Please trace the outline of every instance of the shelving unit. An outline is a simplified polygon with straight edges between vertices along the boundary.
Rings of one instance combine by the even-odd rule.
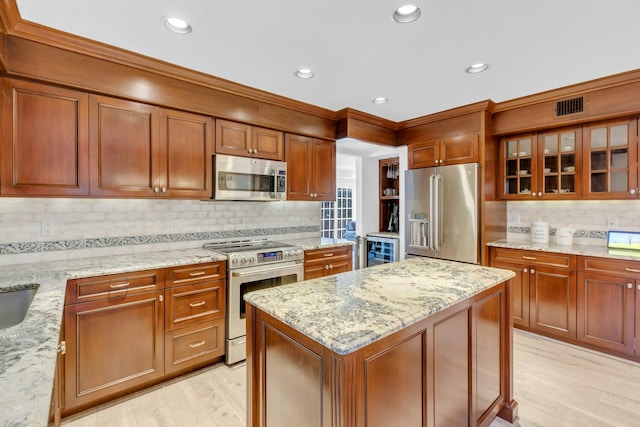
[[[400,173],[399,168],[399,158],[379,159],[379,232],[389,231],[389,223],[395,211],[396,219],[396,224],[395,229],[390,231],[398,232],[399,228],[399,222],[398,213],[400,196],[399,195],[399,177]]]

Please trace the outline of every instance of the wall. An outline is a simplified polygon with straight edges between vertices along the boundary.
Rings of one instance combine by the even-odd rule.
[[[550,241],[554,242],[555,229],[559,226],[572,226],[574,230],[574,244],[600,245],[607,246],[607,230],[640,231],[640,200],[615,200],[593,201],[584,200],[580,201],[534,201],[508,202],[507,206],[508,224],[508,239],[517,240],[529,240],[531,221],[540,218],[549,222],[551,237]],[[609,227],[608,221],[614,222]]]
[[[0,203],[0,265],[6,265],[86,257],[198,247],[209,241],[254,238],[293,239],[319,236],[320,212],[320,202],[222,202],[183,200],[111,199],[89,199],[1,198]],[[54,222],[54,235],[42,237],[42,224],[44,220]]]

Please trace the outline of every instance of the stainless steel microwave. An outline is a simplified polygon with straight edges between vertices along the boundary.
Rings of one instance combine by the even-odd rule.
[[[215,154],[213,158],[213,200],[235,200],[268,201],[286,200],[286,191],[287,169],[285,162],[244,157]]]

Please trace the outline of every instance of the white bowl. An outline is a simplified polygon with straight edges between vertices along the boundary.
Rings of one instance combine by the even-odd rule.
[[[574,149],[574,147],[572,146],[566,146],[562,148],[563,153],[564,152],[573,151]]]
[[[544,168],[544,173],[550,173],[551,169],[549,168]]]
[[[567,166],[569,167],[564,167],[563,171],[564,170],[566,172],[575,172],[575,167],[573,166]]]
[[[527,170],[520,170],[519,172],[518,170],[518,175],[527,175],[529,171]]]
[[[519,156],[525,156],[529,155],[529,153],[525,151],[521,151],[520,153],[519,151]]]

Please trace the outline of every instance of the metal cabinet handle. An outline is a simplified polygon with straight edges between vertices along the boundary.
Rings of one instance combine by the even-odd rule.
[[[633,284],[631,283],[627,283],[627,285],[626,285],[628,289],[632,289],[633,288]]]
[[[625,270],[629,272],[640,273],[640,270],[636,269],[629,268],[625,268]]]
[[[163,186],[161,190],[161,192],[165,193],[167,191],[167,187],[165,186]]]
[[[189,304],[191,308],[192,307],[196,307],[205,305],[205,301],[199,301],[201,302],[191,303]]]
[[[526,268],[524,268],[523,271],[523,273],[528,273],[528,269]]]
[[[631,195],[635,195],[637,191],[636,189],[632,189],[629,191]]]
[[[331,253],[327,253],[327,254],[322,255],[325,257],[331,257],[335,254]]]
[[[329,264],[329,268],[332,269],[334,268],[332,264]]]
[[[156,194],[157,193],[159,192],[159,187],[155,186],[153,190]]]
[[[324,268],[326,270],[330,269],[329,268],[329,265],[325,265]]]
[[[205,344],[205,340],[201,340],[200,342],[194,343],[189,344],[190,347],[193,348],[199,347]]]
[[[640,290],[640,284],[638,285],[637,286],[637,290]]]
[[[538,258],[536,257],[527,256],[523,255],[522,258],[524,259],[531,260],[535,260]]]
[[[199,271],[197,272],[193,272],[189,273],[189,276],[192,277],[201,276],[207,273],[204,271]]]
[[[538,197],[541,197],[543,193],[541,192],[539,192],[537,193]]]
[[[117,289],[126,287],[130,285],[130,282],[124,282],[126,283],[116,284],[111,284],[109,287],[112,289]]]
[[[532,268],[530,272],[532,273],[530,274],[535,274],[535,270],[533,269]]]

